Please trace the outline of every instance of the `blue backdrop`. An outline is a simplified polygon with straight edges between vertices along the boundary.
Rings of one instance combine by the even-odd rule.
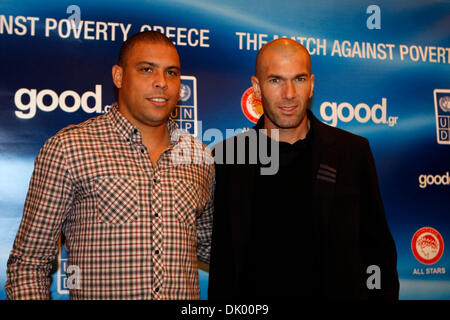
[[[20,221],[34,159],[43,143],[60,129],[104,112],[114,100],[110,69],[115,63],[120,46],[126,38],[143,29],[153,29],[163,32],[175,42],[181,57],[183,80],[183,93],[179,109],[173,114],[181,126],[211,145],[217,142],[204,139],[206,129],[217,128],[226,136],[226,129],[245,129],[254,125],[245,114],[258,115],[258,104],[242,98],[245,91],[250,87],[256,53],[261,45],[277,37],[292,37],[306,46],[311,54],[316,86],[311,110],[323,121],[368,138],[375,157],[387,218],[396,243],[402,299],[450,299],[450,257],[444,245],[450,238],[449,180],[450,146],[450,36],[450,2],[417,0],[405,1],[310,1],[282,0],[277,2],[262,0],[232,1],[207,0],[147,1],[130,0],[104,1],[4,1],[0,1],[0,299],[5,299],[6,264]],[[52,299],[68,299],[64,288],[64,261],[66,253],[62,250],[59,270],[53,274]],[[207,273],[201,271],[202,298],[206,299]],[[281,261],[279,273],[280,281],[288,281]]]

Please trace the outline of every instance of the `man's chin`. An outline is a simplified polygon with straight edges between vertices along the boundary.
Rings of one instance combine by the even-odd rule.
[[[285,121],[279,120],[281,121],[274,122],[277,128],[282,129],[294,129],[300,126],[301,124],[301,120],[295,120],[289,121],[283,120]]]
[[[158,127],[166,124],[169,119],[169,117],[162,119],[150,119],[145,122],[148,126],[154,127]]]

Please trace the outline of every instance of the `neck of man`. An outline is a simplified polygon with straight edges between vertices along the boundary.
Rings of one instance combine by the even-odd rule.
[[[170,141],[170,137],[169,132],[167,126],[167,121],[163,122],[163,123],[153,126],[148,125],[136,124],[135,125],[139,130],[141,132],[143,144],[148,148],[150,147],[154,148],[160,146],[168,147]]]
[[[267,129],[268,136],[275,140],[292,144],[300,140],[304,139],[308,133],[310,129],[310,121],[305,113],[304,118],[298,126],[293,128],[280,128],[276,126],[265,118],[264,121],[264,129]],[[272,130],[278,130],[278,137],[276,133],[272,132]]]
[[[142,137],[142,144],[146,147],[153,165],[156,165],[159,158],[164,151],[169,147],[170,143],[170,135],[167,126],[167,121],[157,126],[141,125],[142,126],[135,125],[140,130]]]
[[[150,156],[152,163],[155,165],[160,156],[165,149],[169,147],[170,143],[170,135],[167,127],[167,123],[168,119],[160,123],[152,124],[144,123],[139,121],[135,119],[127,113],[127,111],[120,107],[119,103],[119,112],[132,124],[140,131],[142,139],[142,143],[146,148]]]

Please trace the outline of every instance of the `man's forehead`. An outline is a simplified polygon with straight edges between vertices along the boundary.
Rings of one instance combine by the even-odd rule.
[[[288,41],[283,41],[281,42],[275,42],[272,44],[268,45],[265,49],[266,52],[276,52],[282,54],[293,54],[304,51],[304,47],[299,43],[294,41],[286,42]]]
[[[311,61],[309,53],[306,48],[294,40],[284,38],[272,41],[262,47],[257,57],[257,61],[256,65],[257,73],[264,72],[268,68],[276,67],[285,64],[292,64],[292,67],[296,66],[300,68],[304,67],[309,74],[311,71]]]
[[[304,54],[302,51],[296,50],[298,51],[270,51],[266,52],[262,58],[260,67],[262,72],[277,72],[277,70],[284,71],[291,71],[294,73],[311,73],[311,63],[308,55]]]
[[[152,57],[153,59],[164,60],[176,61],[179,66],[179,57],[176,48],[162,42],[138,41],[132,46],[127,54],[127,60],[135,62],[146,61],[146,57]]]

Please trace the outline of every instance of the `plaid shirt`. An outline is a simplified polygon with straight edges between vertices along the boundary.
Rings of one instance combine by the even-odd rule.
[[[214,179],[214,167],[209,150],[190,135],[179,130],[173,121],[168,121],[168,128],[171,138],[170,146],[162,154],[154,167],[144,146],[139,130],[124,118],[114,105],[108,113],[62,130],[47,141],[37,156],[24,209],[23,217],[8,262],[6,290],[9,299],[48,299],[50,282],[49,273],[58,252],[57,244],[61,231],[65,234],[69,256],[68,265],[79,266],[79,289],[70,289],[71,299],[200,299],[197,258],[205,262],[209,262],[212,222]],[[179,159],[203,159],[209,160],[180,163]]]

